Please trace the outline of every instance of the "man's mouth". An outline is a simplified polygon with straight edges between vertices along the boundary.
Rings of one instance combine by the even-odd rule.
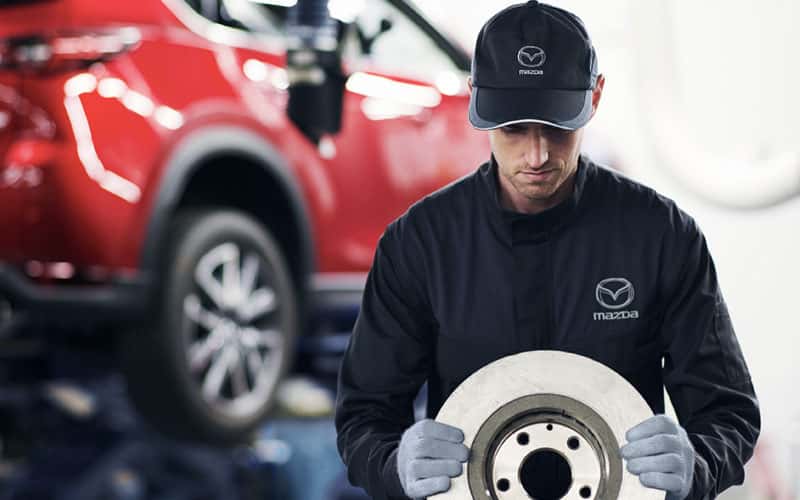
[[[554,171],[554,169],[547,170],[524,170],[520,172],[532,178],[539,179],[547,177],[550,173]]]

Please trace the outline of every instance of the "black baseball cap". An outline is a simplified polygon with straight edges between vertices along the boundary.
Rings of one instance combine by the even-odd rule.
[[[592,92],[598,79],[597,58],[589,36],[581,20],[573,14],[556,7],[532,0],[522,4],[515,4],[499,12],[485,23],[478,36],[471,68],[472,90],[469,109],[469,120],[474,127],[481,130],[489,130],[515,123],[530,122],[542,123],[569,130],[580,128],[588,122],[592,111]]]

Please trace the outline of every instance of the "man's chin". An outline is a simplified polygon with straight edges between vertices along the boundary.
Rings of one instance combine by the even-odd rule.
[[[554,194],[554,190],[548,189],[544,189],[540,187],[531,188],[530,185],[517,190],[526,198],[531,201],[546,201],[552,198]]]

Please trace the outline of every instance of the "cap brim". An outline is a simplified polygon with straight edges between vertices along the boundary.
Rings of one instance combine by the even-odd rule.
[[[481,87],[473,87],[469,107],[469,119],[474,128],[481,130],[489,130],[517,123],[541,123],[564,129],[574,130],[587,124],[592,115],[592,90],[514,89],[505,89]]]

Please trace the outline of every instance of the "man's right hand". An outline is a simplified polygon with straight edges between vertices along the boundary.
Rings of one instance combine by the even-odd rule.
[[[402,436],[397,455],[397,465],[399,477],[406,495],[412,499],[423,498],[447,491],[450,487],[450,478],[459,476],[462,472],[462,462],[466,462],[469,456],[469,449],[463,444],[464,436],[460,429],[429,419],[425,419],[417,422],[406,430]]]

